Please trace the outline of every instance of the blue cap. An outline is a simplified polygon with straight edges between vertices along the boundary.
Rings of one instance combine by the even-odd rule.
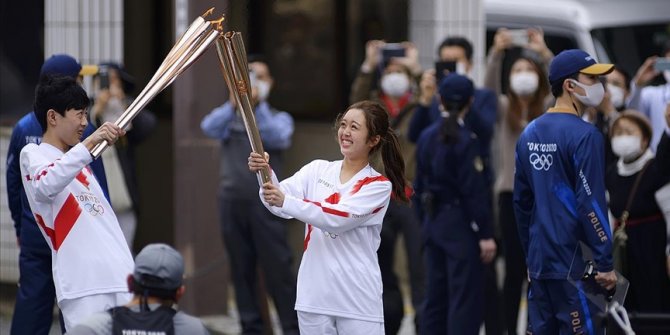
[[[610,73],[614,68],[614,64],[598,64],[594,58],[584,51],[579,49],[571,49],[569,50],[565,50],[555,56],[550,65],[549,70],[549,81],[552,86],[556,84],[562,84],[559,81],[572,75],[578,73],[593,75],[604,75]]]
[[[40,77],[47,75],[62,75],[76,78],[80,75],[91,75],[97,73],[97,66],[88,65],[82,66],[76,59],[69,55],[63,54],[56,54],[47,59],[43,64],[40,71]]]
[[[448,75],[440,82],[438,90],[443,103],[455,103],[459,105],[463,105],[468,102],[473,95],[474,91],[474,86],[471,80],[465,76],[453,73]]]

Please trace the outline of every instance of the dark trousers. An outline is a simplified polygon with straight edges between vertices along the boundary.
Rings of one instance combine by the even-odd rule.
[[[421,250],[421,227],[413,209],[407,205],[392,200],[385,215],[381,233],[381,243],[377,253],[382,277],[383,287],[384,325],[386,334],[398,334],[404,314],[404,306],[397,276],[394,271],[396,244],[399,235],[402,234],[407,255],[407,261],[412,303],[415,311],[415,326],[417,326],[420,319],[420,312],[424,294],[424,273],[423,258]]]
[[[486,335],[499,335],[503,333],[502,327],[501,310],[501,302],[500,291],[498,288],[497,280],[496,261],[497,256],[489,264],[483,264],[484,274],[484,302],[485,300],[484,309],[484,323]]]
[[[426,262],[426,274],[427,280],[425,301],[420,323],[421,335],[427,335],[437,334],[442,335],[475,335],[479,333],[480,326],[483,321],[484,309],[484,269],[480,258],[479,239],[459,213],[459,209],[447,209],[442,211],[433,219],[425,221],[423,233],[426,242],[424,250]]]
[[[505,260],[505,276],[503,290],[505,321],[506,328],[509,335],[517,334],[517,324],[522,286],[527,279],[527,274],[524,255],[519,237],[513,209],[513,196],[512,192],[501,192],[498,199],[499,211],[499,223],[501,227],[502,235],[502,243]]]
[[[17,293],[10,334],[14,335],[33,334],[37,335],[42,334],[48,334],[53,322],[53,310],[55,302],[55,289],[52,274],[52,258],[50,249],[45,250],[25,247],[21,247],[19,258],[20,279],[19,277],[19,288]]]
[[[529,322],[527,334],[559,334],[563,335],[574,334],[604,334],[604,329],[600,326],[600,322],[596,317],[599,311],[589,301],[585,294],[581,292],[572,284],[566,280],[540,280],[532,279],[529,285],[528,296],[528,308]]]
[[[247,200],[238,200],[231,197],[222,196],[220,200],[221,222],[223,237],[226,249],[229,255],[231,272],[240,319],[243,334],[261,334],[264,330],[258,301],[257,282],[257,265],[262,268],[268,292],[273,300],[282,325],[284,334],[298,334],[298,322],[295,310],[296,286],[296,280],[292,268],[292,253],[287,243],[286,222],[274,216],[262,205],[259,199]]]
[[[626,227],[628,238],[625,249],[626,264],[624,274],[630,281],[630,285],[626,299],[625,305],[629,312],[660,313],[670,313],[670,279],[667,275],[665,250],[666,240],[665,220],[653,221]]]

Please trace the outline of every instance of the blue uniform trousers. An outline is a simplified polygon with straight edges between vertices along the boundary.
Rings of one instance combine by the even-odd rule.
[[[52,264],[51,252],[48,248],[46,250],[27,247],[21,247],[19,259],[20,276],[18,289],[10,333],[13,335],[32,334],[36,335],[43,334],[48,334],[53,322],[53,311],[55,300],[55,290],[52,275]]]
[[[529,320],[528,333],[536,335],[551,334],[604,334],[603,328],[599,326],[600,321],[596,318],[598,311],[590,302],[585,295],[578,290],[575,286],[566,280],[539,280],[533,279],[529,285],[528,294],[528,308]]]
[[[427,286],[422,320],[419,325],[422,335],[438,334],[459,335],[477,335],[484,317],[484,268],[480,258],[479,238],[462,217],[460,208],[447,206],[433,219],[429,219],[424,223],[426,268]]]

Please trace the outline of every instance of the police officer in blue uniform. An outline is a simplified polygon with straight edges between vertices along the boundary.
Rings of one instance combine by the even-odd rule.
[[[576,250],[581,240],[592,250],[597,271],[596,282],[606,289],[612,289],[616,283],[616,276],[613,270],[611,234],[608,221],[605,198],[603,137],[594,126],[581,119],[585,108],[599,105],[604,95],[604,89],[599,77],[613,71],[613,64],[599,64],[583,50],[574,49],[564,51],[557,55],[550,64],[549,77],[552,93],[556,99],[556,105],[529,124],[522,133],[516,147],[516,163],[513,199],[520,240],[525,253],[530,281],[528,295],[529,332],[536,334],[599,334],[604,332],[592,318],[597,311],[593,310],[584,292],[567,280]]]
[[[442,120],[431,125],[421,135],[417,143],[417,169],[415,185],[416,196],[420,197],[422,227],[425,245],[427,286],[422,320],[420,324],[421,334],[478,334],[483,318],[484,305],[483,282],[484,264],[491,262],[495,255],[496,245],[493,239],[492,217],[488,199],[489,193],[479,144],[476,136],[464,126],[464,120],[472,104],[474,88],[472,82],[465,76],[450,74],[440,83],[439,90],[442,101]]]
[[[55,299],[55,290],[52,276],[51,251],[39,229],[31,210],[22,185],[19,158],[22,148],[29,143],[40,144],[43,131],[34,113],[30,112],[17,122],[13,130],[8,150],[6,175],[8,202],[17,237],[17,242],[20,248],[19,261],[20,277],[10,334],[48,334],[52,324],[53,310]],[[41,67],[40,77],[47,75],[61,75],[76,78],[83,72],[82,67],[73,57],[63,54],[50,56]],[[107,185],[102,159],[98,159],[89,164],[92,170],[108,199]],[[90,122],[83,134],[83,138],[88,136],[95,130]]]

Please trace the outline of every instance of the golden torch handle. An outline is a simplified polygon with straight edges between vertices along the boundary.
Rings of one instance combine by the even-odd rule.
[[[248,65],[241,34],[237,32],[229,32],[220,36],[216,41],[217,53],[219,57],[222,73],[228,87],[229,91],[234,97],[240,110],[252,150],[257,153],[264,155],[264,151],[259,131],[255,119],[253,107],[251,103],[251,89],[249,77]],[[268,167],[257,172],[259,186],[266,182],[271,182],[271,173]]]

